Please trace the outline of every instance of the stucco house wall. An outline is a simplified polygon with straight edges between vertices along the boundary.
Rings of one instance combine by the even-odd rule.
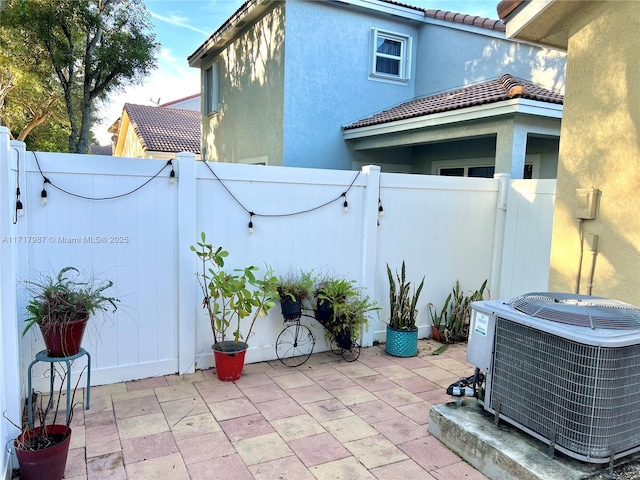
[[[633,1],[602,1],[580,2],[553,0],[549,2],[499,2],[498,11],[506,21],[507,36],[567,49],[566,91],[560,141],[556,199],[551,252],[549,286],[551,290],[575,292],[619,299],[640,306],[640,192],[640,95],[637,87],[640,83],[640,3]],[[592,189],[600,190],[593,219],[580,211],[587,203],[579,199],[576,189]]]
[[[573,291],[579,259],[579,230],[576,214],[578,203],[575,189],[592,187],[602,190],[596,219],[583,221],[584,235],[598,235],[596,266],[593,281],[593,294],[616,298],[640,306],[640,136],[640,34],[640,2],[597,2],[565,19],[569,35],[566,98],[561,134],[557,195],[552,242],[550,286],[553,290]],[[589,249],[585,247],[581,284],[581,293],[587,288],[591,257]]]
[[[250,28],[246,29],[209,62],[203,64],[202,73],[215,61],[217,65],[217,72],[219,107],[218,111],[209,115],[203,114],[202,157],[208,160],[241,163],[267,163],[273,165],[282,165],[284,121],[284,39],[285,3],[274,2],[274,6]]]

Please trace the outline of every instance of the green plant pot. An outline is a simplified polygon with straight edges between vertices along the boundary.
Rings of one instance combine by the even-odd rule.
[[[386,335],[386,352],[391,355],[399,357],[411,357],[417,355],[418,329],[410,330],[397,330],[387,326]]]

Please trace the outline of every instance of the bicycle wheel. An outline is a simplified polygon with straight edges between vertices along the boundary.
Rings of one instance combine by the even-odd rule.
[[[344,360],[348,362],[352,362],[356,360],[360,356],[360,352],[361,348],[358,343],[354,341],[349,349],[342,349],[342,356]]]
[[[312,354],[316,341],[312,331],[305,325],[295,323],[284,328],[276,340],[276,353],[277,357],[284,365],[292,367],[299,366],[305,363]]]

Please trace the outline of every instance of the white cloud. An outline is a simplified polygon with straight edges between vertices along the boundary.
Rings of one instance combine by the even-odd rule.
[[[208,36],[212,32],[203,30],[194,26],[189,23],[190,19],[189,18],[175,15],[172,15],[168,17],[160,15],[152,11],[150,11],[151,16],[156,19],[169,24],[172,25],[188,29],[202,34]]]

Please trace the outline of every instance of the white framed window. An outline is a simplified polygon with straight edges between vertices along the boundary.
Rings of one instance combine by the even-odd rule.
[[[217,112],[219,108],[218,91],[218,72],[217,63],[214,63],[203,71],[203,114],[208,115]]]
[[[371,33],[372,42],[371,77],[395,81],[405,82],[409,80],[410,74],[411,37],[404,35],[372,28]]]
[[[490,158],[479,158],[475,159],[446,160],[432,162],[432,174],[444,176],[459,176],[470,177],[493,178],[495,171],[494,159]],[[540,156],[536,154],[526,155],[523,173],[523,179],[534,179],[539,178],[539,170]]]

